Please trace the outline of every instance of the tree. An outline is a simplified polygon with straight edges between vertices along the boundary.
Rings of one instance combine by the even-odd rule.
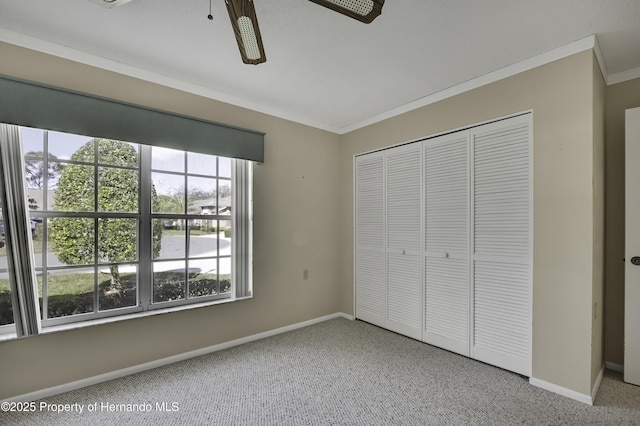
[[[30,196],[28,198],[28,208],[31,210],[37,210],[39,207],[36,199]]]
[[[58,159],[55,155],[48,153],[48,166],[46,172],[43,160],[30,158],[33,157],[43,158],[43,151],[30,151],[25,154],[25,178],[30,188],[35,188],[42,189],[44,186],[45,173],[49,181],[49,187],[53,187],[56,177],[63,171],[63,165],[57,161]]]
[[[137,170],[99,166],[97,174],[98,181],[96,186],[93,165],[77,164],[69,164],[62,169],[53,205],[55,211],[83,212],[138,213],[139,175]],[[67,264],[93,264],[95,260],[95,230],[96,222],[93,218],[79,217],[56,217],[51,220],[51,236],[52,248],[59,260]],[[108,218],[102,217],[97,219],[97,248],[98,262],[105,263],[135,262],[137,258],[137,218]],[[138,154],[132,146],[124,142],[106,139],[92,139],[80,148],[71,156],[71,160],[93,163],[95,152],[94,144],[98,144],[98,156],[100,163],[112,165],[138,167]],[[111,281],[110,293],[117,294],[123,290],[118,265],[110,265]],[[152,249],[155,256],[160,253],[162,226],[154,226]],[[155,207],[158,203],[156,191],[152,189],[152,203]]]

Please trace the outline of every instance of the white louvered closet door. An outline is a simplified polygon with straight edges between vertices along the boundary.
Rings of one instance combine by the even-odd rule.
[[[470,299],[469,254],[469,166],[468,162],[469,130],[431,139],[424,142],[425,242],[425,315],[423,341],[469,357],[469,321]]]
[[[355,317],[382,327],[386,326],[385,318],[386,304],[385,236],[384,161],[384,152],[380,152],[356,157],[355,164],[355,303]]]
[[[415,143],[386,150],[386,183],[387,263],[387,297],[386,328],[416,339],[422,339],[423,286],[422,216],[422,143]]]
[[[531,190],[531,151],[530,114],[482,126],[471,130],[473,157],[473,206],[474,210],[473,231],[473,331],[471,354],[473,358],[528,376],[531,372],[531,301],[532,297],[531,258],[532,195]]]

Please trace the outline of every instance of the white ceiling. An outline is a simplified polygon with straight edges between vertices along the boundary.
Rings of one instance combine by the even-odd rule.
[[[381,15],[369,26],[305,0],[254,0],[268,62],[255,66],[242,63],[223,0],[212,0],[214,21],[208,21],[209,0],[136,0],[112,9],[105,9],[86,0],[0,0],[0,40],[106,68],[339,133],[355,128],[411,106],[420,100],[534,57],[553,57],[553,52],[570,52],[565,45],[583,46],[578,41],[595,34],[609,82],[640,76],[640,0],[386,0]]]

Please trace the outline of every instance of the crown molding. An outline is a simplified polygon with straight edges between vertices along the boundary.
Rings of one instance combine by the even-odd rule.
[[[339,134],[344,134],[367,126],[437,102],[509,77],[589,49],[594,49],[597,44],[595,35],[591,35],[581,39],[497,70],[416,100],[341,129]],[[601,64],[601,70],[607,71]]]
[[[625,71],[612,74],[608,75],[607,84],[611,85],[628,81],[633,79],[640,78],[640,67],[639,67]]]
[[[640,67],[630,70],[609,75],[604,59],[595,35],[591,35],[532,57],[445,89],[344,127],[337,127],[279,109],[254,102],[232,95],[158,73],[131,66],[123,63],[0,28],[0,41],[121,74],[225,103],[341,135],[434,103],[546,64],[587,50],[592,49],[607,86],[640,77]]]

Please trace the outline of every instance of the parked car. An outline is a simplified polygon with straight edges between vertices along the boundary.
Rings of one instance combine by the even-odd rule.
[[[178,222],[174,220],[165,220],[163,223],[163,228],[166,229],[178,229]]]

